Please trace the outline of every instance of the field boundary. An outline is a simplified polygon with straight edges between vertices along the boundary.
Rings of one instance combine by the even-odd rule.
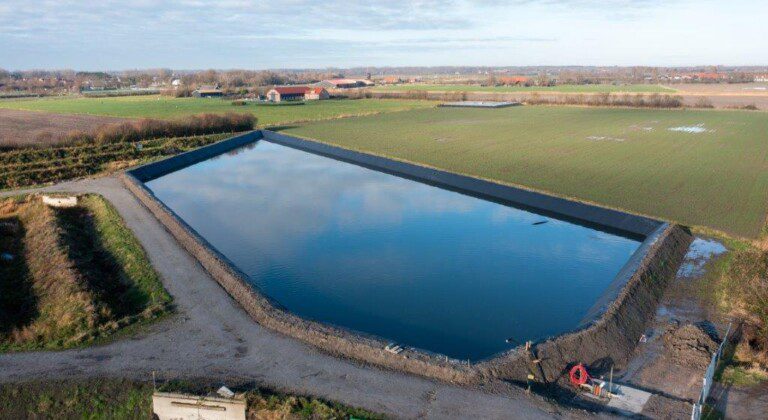
[[[645,239],[636,256],[627,263],[608,293],[610,305],[602,304],[577,330],[535,344],[532,350],[549,358],[537,378],[543,382],[556,382],[567,365],[579,362],[593,364],[606,359],[614,361],[626,360],[634,348],[638,338],[653,313],[669,277],[673,275],[691,239],[689,234],[679,227],[654,220],[464,176],[441,171],[266,131],[255,131],[128,171],[121,176],[125,185],[179,242],[244,309],[258,323],[268,328],[304,341],[333,355],[365,362],[386,368],[432,378],[447,382],[478,385],[489,380],[505,380],[523,382],[531,371],[530,354],[521,346],[476,364],[449,358],[423,350],[410,348],[396,356],[383,350],[388,343],[381,338],[301,318],[289,312],[252,286],[247,276],[161,201],[145,186],[144,182],[258,140],[264,140],[298,148],[438,186],[508,204],[523,205],[533,210],[575,219],[583,216],[582,223],[595,225]],[[526,204],[520,202],[526,199],[534,200]],[[598,223],[603,216],[608,222]]]

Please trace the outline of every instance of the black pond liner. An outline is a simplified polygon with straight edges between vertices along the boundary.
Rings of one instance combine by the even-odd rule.
[[[317,141],[299,138],[267,130],[256,130],[160,161],[144,165],[126,172],[128,179],[138,180],[138,187],[158,202],[163,209],[180,222],[205,246],[234,272],[245,278],[248,277],[153,194],[144,183],[195,164],[259,141],[266,141],[353,164],[381,172],[538,214],[544,217],[562,220],[593,229],[639,241],[641,244],[574,330],[559,335],[564,336],[584,329],[601,317],[618,296],[627,282],[636,272],[650,249],[670,226],[665,222],[616,210],[610,209],[485,180],[346,149]],[[479,363],[497,358],[508,350],[474,362]],[[445,358],[433,352],[417,349],[419,353]],[[371,334],[346,330],[363,337],[371,337]],[[285,310],[277,302],[267,298],[274,306]],[[554,338],[550,337],[538,342]]]

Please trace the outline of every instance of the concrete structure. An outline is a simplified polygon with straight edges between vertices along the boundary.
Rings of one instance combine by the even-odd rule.
[[[59,197],[44,195],[43,194],[42,199],[43,203],[50,207],[61,208],[69,208],[76,207],[78,203],[78,199],[77,196]]]
[[[615,383],[610,391],[616,395],[611,398],[607,405],[611,409],[618,412],[623,415],[627,416],[640,415],[652,394],[646,391]]]
[[[322,87],[298,86],[278,86],[268,91],[266,95],[267,99],[272,102],[278,102],[296,100],[315,100],[328,99],[330,96],[327,90]]]
[[[202,397],[191,395],[172,393],[155,392],[152,397],[153,407],[153,412],[159,420],[193,419],[200,420],[246,420],[246,401],[242,398]]]

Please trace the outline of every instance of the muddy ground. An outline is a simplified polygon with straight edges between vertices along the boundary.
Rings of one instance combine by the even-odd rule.
[[[617,373],[615,380],[656,394],[644,407],[643,414],[653,418],[679,418],[689,416],[693,401],[697,400],[702,388],[702,381],[712,355],[716,350],[730,322],[724,318],[706,302],[701,293],[706,264],[725,253],[726,249],[717,241],[697,237],[692,245],[675,279],[668,288],[657,310],[656,316],[646,332],[645,337],[638,346],[632,359],[625,370]]]
[[[17,147],[33,145],[47,145],[60,143],[63,136],[70,131],[77,130],[89,131],[105,124],[126,121],[126,119],[110,117],[83,115],[70,115],[6,109],[0,109],[0,149],[10,147]]]
[[[723,414],[726,419],[751,419],[760,418],[761,413],[766,416],[768,412],[768,383],[764,383],[751,387],[745,387],[726,385],[715,383],[710,394],[710,398],[712,403],[719,413]]]

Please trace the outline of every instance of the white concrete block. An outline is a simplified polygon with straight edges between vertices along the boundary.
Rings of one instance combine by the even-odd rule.
[[[171,393],[155,392],[153,395],[153,412],[161,420],[189,419],[210,420],[246,420],[246,403],[244,399],[237,398],[199,397],[200,396]]]
[[[42,202],[50,207],[63,208],[69,208],[77,206],[78,202],[78,198],[76,196],[62,197],[55,197],[44,195],[42,197]]]

